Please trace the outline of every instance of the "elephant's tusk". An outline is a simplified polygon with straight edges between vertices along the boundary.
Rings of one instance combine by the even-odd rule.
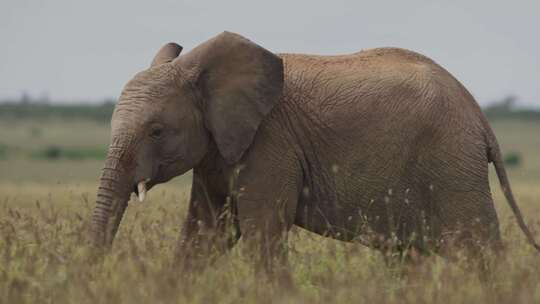
[[[138,198],[140,202],[143,202],[145,200],[146,194],[146,180],[143,180],[139,182],[137,186],[138,192]]]

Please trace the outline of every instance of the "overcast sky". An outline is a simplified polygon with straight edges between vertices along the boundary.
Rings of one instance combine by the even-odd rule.
[[[66,102],[73,100],[96,101],[105,98],[118,96],[124,83],[135,73],[147,67],[156,51],[164,42],[175,41],[182,45],[186,51],[224,30],[236,32],[275,52],[330,54],[350,53],[363,49],[385,46],[396,46],[418,51],[432,58],[456,76],[482,104],[514,94],[525,104],[540,106],[540,1],[398,1],[295,1],[291,0],[243,1],[197,1],[67,0],[32,1],[22,0],[0,0],[0,99],[19,97],[24,90],[35,98],[47,93],[50,99]]]

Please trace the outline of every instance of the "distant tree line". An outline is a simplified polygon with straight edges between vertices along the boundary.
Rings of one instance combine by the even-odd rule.
[[[483,108],[484,112],[490,121],[507,119],[524,120],[533,120],[540,121],[540,108],[532,109],[534,108],[526,108],[518,107],[517,102],[517,98],[514,96],[508,96],[500,100],[493,102],[489,105]]]
[[[100,122],[109,122],[114,108],[114,103],[111,101],[105,101],[99,104],[56,104],[44,103],[22,102],[6,102],[0,103],[0,119],[7,119],[11,118],[20,119],[44,119],[55,118],[79,120],[81,119],[92,120]]]
[[[25,119],[46,119],[50,118],[73,119],[87,119],[102,122],[109,122],[114,108],[114,102],[110,100],[97,104],[60,104],[37,102],[26,100],[10,101],[0,102],[0,119],[8,118]],[[535,109],[531,108],[521,108],[516,105],[516,99],[513,95],[487,105],[483,110],[489,120],[513,119],[522,120],[535,120],[540,121],[540,108]]]

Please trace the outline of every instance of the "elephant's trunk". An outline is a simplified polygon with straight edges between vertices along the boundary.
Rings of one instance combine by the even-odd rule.
[[[125,156],[125,147],[112,144],[109,150],[98,188],[96,203],[92,218],[92,237],[94,244],[99,248],[107,249],[111,247],[115,235],[118,229],[121,220],[127,206],[130,195],[132,191],[132,182],[130,177],[122,163],[126,161]]]

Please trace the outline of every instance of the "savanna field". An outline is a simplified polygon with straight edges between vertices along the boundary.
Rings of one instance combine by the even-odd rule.
[[[336,303],[540,303],[540,256],[526,241],[502,195],[492,167],[490,178],[505,244],[508,248],[506,258],[500,261],[489,288],[482,284],[475,273],[464,268],[461,262],[451,263],[437,257],[429,257],[418,267],[402,275],[400,269],[388,268],[378,252],[359,245],[334,241],[294,228],[289,239],[291,272],[298,291],[290,294],[271,287],[253,273],[252,267],[242,255],[242,242],[228,255],[189,282],[174,279],[178,275],[170,265],[189,197],[190,176],[186,175],[151,190],[146,201],[142,204],[132,198],[111,252],[102,263],[89,263],[86,233],[95,199],[95,193],[109,134],[108,124],[90,120],[29,119],[1,118],[0,123],[0,303]],[[508,158],[510,177],[516,197],[526,220],[538,241],[540,236],[540,121],[508,119],[491,122],[502,148]]]

